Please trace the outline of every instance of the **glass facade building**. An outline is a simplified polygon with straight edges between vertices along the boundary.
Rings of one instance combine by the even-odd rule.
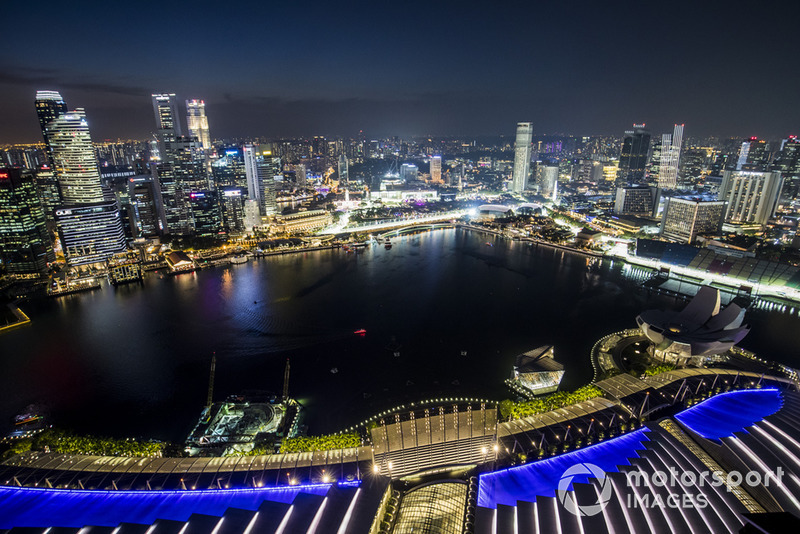
[[[521,122],[517,124],[515,146],[515,156],[512,179],[512,191],[520,193],[526,189],[528,178],[530,173],[531,153],[531,146],[533,131],[533,125],[529,122]]]
[[[52,244],[47,230],[44,212],[38,197],[34,175],[29,171],[18,169],[0,168],[0,258],[6,271],[11,274],[44,274],[47,270],[47,264],[55,260]]]

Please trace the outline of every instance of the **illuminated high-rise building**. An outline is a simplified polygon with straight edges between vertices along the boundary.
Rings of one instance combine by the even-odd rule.
[[[619,185],[626,183],[637,183],[643,180],[648,159],[651,137],[649,131],[645,129],[645,124],[633,124],[633,129],[626,131],[623,140],[622,148],[620,154],[617,181]]]
[[[179,116],[176,95],[172,93],[152,94],[152,100],[157,129],[160,158],[156,171],[162,200],[167,232],[171,234],[190,234],[193,230],[192,219],[188,196],[191,192],[202,191],[209,188],[209,171],[200,141],[193,137],[183,137]]]
[[[160,207],[160,193],[152,177],[145,175],[132,177],[128,181],[128,195],[133,214],[134,223],[136,230],[136,237],[151,237],[162,234],[165,224],[163,220],[163,213]]]
[[[230,233],[239,233],[245,230],[244,215],[244,196],[241,189],[237,187],[224,187],[220,189],[220,201],[223,226],[226,231]]]
[[[522,193],[526,188],[530,172],[531,152],[531,146],[533,131],[533,125],[529,122],[521,122],[517,124],[515,146],[515,157],[513,170],[512,189],[513,192]]]
[[[340,154],[338,161],[338,171],[340,187],[344,187],[345,188],[349,187],[349,164],[347,159],[344,154]]]
[[[159,147],[162,159],[165,159],[164,153],[171,151],[171,146],[177,137],[182,136],[182,132],[179,119],[176,95],[172,93],[163,93],[159,94],[152,94],[152,101],[156,122]]]
[[[741,224],[751,223],[765,225],[770,218],[774,216],[780,197],[783,184],[783,178],[779,172],[743,171],[735,171],[725,170],[723,174],[719,195],[719,199],[727,202],[725,217],[726,222]]]
[[[47,273],[47,263],[55,260],[49,233],[46,226],[45,215],[38,197],[35,179],[32,171],[15,168],[0,168],[0,262],[8,273],[14,275],[38,275]]]
[[[302,187],[307,185],[307,172],[305,164],[300,163],[295,166],[295,174],[296,178],[295,178],[297,185]]]
[[[47,156],[50,161],[50,167],[54,166],[48,133],[48,124],[68,111],[67,104],[58,92],[45,90],[43,91],[37,91],[35,102],[36,110],[46,147]]]
[[[769,146],[764,140],[760,140],[756,137],[752,137],[748,140],[743,142],[740,148],[736,165],[736,170],[756,170],[760,171],[767,170],[767,166],[770,158]]]
[[[400,172],[400,178],[407,183],[417,180],[418,176],[418,167],[413,164],[405,163],[401,165]]]
[[[546,197],[549,200],[555,200],[554,195],[556,194],[559,174],[559,167],[555,164],[542,164],[540,163],[536,165],[536,184],[538,187],[539,195]]]
[[[209,150],[211,147],[211,143],[208,120],[205,110],[205,104],[203,100],[192,99],[194,100],[186,100],[187,118],[187,124],[190,137],[196,137],[204,150]]]
[[[780,172],[784,180],[783,197],[790,199],[795,199],[800,189],[800,140],[795,136],[791,136],[782,142],[781,150],[770,170]]]
[[[73,111],[63,111],[61,104],[64,100],[58,101],[49,108],[43,105],[42,92],[38,92],[36,105],[40,120],[46,120],[53,109],[56,116],[47,123],[43,131],[52,156],[54,176],[58,182],[62,204],[54,210],[54,221],[69,265],[82,265],[104,261],[127,248],[118,204],[112,193],[102,190],[98,162],[84,110],[80,108]]]
[[[279,157],[273,155],[272,151],[263,146],[248,145],[244,146],[244,157],[248,188],[248,198],[257,202],[261,216],[274,215],[277,211],[275,178],[280,176],[281,163]]]
[[[102,202],[104,199],[100,181],[100,173],[84,110],[80,108],[73,111],[66,112],[48,123],[47,134],[54,164],[54,172],[59,184],[63,203],[69,205]]]
[[[435,155],[430,158],[430,167],[431,181],[434,183],[442,183],[442,160],[441,156]]]
[[[707,234],[716,234],[721,230],[725,208],[725,201],[711,201],[695,198],[667,197],[661,222],[660,235],[663,239],[684,243],[693,243],[698,235]]]
[[[673,134],[662,134],[658,178],[658,187],[665,189],[675,189],[677,186],[678,173],[684,126],[684,124],[675,124]]]

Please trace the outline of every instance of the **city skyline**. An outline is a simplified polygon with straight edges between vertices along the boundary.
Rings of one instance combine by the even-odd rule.
[[[173,31],[163,33],[150,21],[151,11],[123,5],[110,17],[93,3],[60,15],[62,25],[93,23],[93,31],[63,43],[58,33],[41,32],[34,41],[26,37],[23,23],[8,28],[9,55],[2,62],[0,120],[5,125],[0,142],[35,142],[39,137],[27,103],[33,91],[48,88],[62,92],[74,105],[86,108],[97,139],[144,138],[154,132],[147,98],[153,92],[175,92],[182,99],[204,99],[215,138],[269,136],[354,135],[361,129],[369,135],[513,135],[513,124],[523,119],[533,121],[537,132],[588,135],[618,135],[633,123],[645,122],[653,132],[668,131],[673,123],[687,123],[693,135],[783,137],[794,132],[800,112],[786,104],[800,77],[788,46],[795,5],[782,10],[780,18],[767,8],[744,16],[707,6],[665,11],[644,5],[635,12],[598,6],[516,6],[489,11],[446,5],[406,6],[389,17],[376,6],[362,5],[347,11],[323,4],[310,11],[291,6],[244,6],[229,14],[202,2],[190,11],[161,5],[158,18]],[[661,42],[670,42],[675,67],[668,76],[651,73]],[[25,6],[13,5],[10,19],[23,21],[41,17],[47,3]],[[281,20],[271,31],[256,31],[260,20]],[[768,80],[743,67],[755,64]],[[190,36],[197,31],[205,36],[200,42]]]

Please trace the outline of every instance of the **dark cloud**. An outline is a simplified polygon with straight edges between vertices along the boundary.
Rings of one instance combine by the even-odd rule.
[[[538,133],[619,134],[632,123],[645,121],[657,131],[667,131],[674,122],[686,122],[688,134],[781,136],[798,131],[800,112],[793,89],[800,86],[800,71],[793,47],[800,2],[764,7],[743,12],[712,3],[626,4],[611,2],[509,2],[495,5],[473,2],[407,2],[397,6],[379,2],[240,3],[232,7],[199,1],[191,5],[163,3],[153,10],[138,3],[121,3],[112,10],[98,2],[78,2],[57,11],[62,28],[81,28],[64,40],[64,33],[45,26],[10,24],[4,28],[5,63],[0,68],[0,142],[39,140],[33,105],[35,89],[60,90],[71,107],[86,107],[95,138],[144,137],[155,127],[149,96],[153,92],[175,92],[182,98],[205,98],[213,136],[352,135],[361,128],[368,134],[512,134],[517,120],[532,120]],[[47,2],[11,2],[4,13],[8,20],[48,20]]]

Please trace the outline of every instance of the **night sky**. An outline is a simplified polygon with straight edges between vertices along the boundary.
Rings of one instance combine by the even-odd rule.
[[[634,122],[645,121],[655,132],[668,131],[674,122],[686,122],[686,135],[782,137],[800,131],[800,61],[797,54],[800,2],[721,3],[709,2],[517,2],[285,2],[57,2],[12,0],[5,3],[0,58],[0,143],[41,141],[33,103],[36,89],[59,90],[71,108],[86,107],[94,139],[145,138],[155,129],[150,93],[175,91],[179,98],[205,99],[212,137],[253,136],[355,136],[360,128],[369,136],[513,134],[516,121],[533,121],[536,134],[619,135]]]

